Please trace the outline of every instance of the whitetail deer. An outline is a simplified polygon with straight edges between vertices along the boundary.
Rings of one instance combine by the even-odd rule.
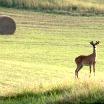
[[[77,65],[77,67],[75,71],[75,77],[79,78],[78,77],[78,73],[80,69],[84,66],[89,66],[90,70],[90,75],[91,73],[91,66],[93,66],[94,77],[95,75],[95,65],[96,61],[95,63],[96,54],[96,50],[95,49],[97,44],[98,46],[99,42],[100,41],[96,41],[95,44],[92,40],[90,43],[93,47],[93,53],[89,55],[85,56],[86,55],[81,55],[75,58],[75,61]]]

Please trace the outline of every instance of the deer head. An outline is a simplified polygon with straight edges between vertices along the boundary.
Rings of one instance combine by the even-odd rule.
[[[94,48],[96,48],[96,44],[97,45],[101,42],[97,41],[94,43],[92,40],[90,43]]]

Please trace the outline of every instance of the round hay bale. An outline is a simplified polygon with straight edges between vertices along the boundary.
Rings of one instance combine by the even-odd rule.
[[[15,32],[16,28],[16,24],[14,20],[10,17],[6,16],[0,16],[0,34],[8,35],[9,34],[13,34]]]

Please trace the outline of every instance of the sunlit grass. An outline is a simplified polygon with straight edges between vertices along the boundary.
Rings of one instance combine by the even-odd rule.
[[[99,80],[92,79],[89,79],[85,80],[79,80],[73,81],[70,83],[69,81],[66,86],[66,83],[65,86],[63,84],[59,86],[55,87],[54,85],[53,87],[51,86],[46,87],[45,89],[41,87],[40,89],[42,89],[37,91],[35,90],[28,90],[30,89],[23,91],[25,92],[21,92],[19,93],[18,91],[18,94],[14,94],[6,96],[1,96],[0,98],[1,104],[12,104],[10,103],[15,104],[15,103],[19,104],[23,104],[23,103],[27,104],[29,103],[34,104],[35,101],[38,104],[77,104],[75,103],[80,104],[93,104],[98,103],[103,104],[104,100],[104,87],[103,83],[102,86],[100,81],[99,83]]]

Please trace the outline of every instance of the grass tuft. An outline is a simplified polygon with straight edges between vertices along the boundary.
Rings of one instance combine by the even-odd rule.
[[[97,82],[96,81],[92,82],[92,80],[85,81],[81,80],[77,81],[75,81],[73,85],[69,87],[70,86],[54,88],[53,89],[42,92],[28,91],[27,93],[27,91],[17,94],[9,96],[0,96],[0,101],[4,103],[0,103],[3,104],[9,104],[6,102],[12,102],[12,104],[20,104],[18,103],[22,104],[24,102],[26,104],[27,104],[27,100],[28,98],[28,103],[34,104],[32,103],[37,101],[37,104],[99,104],[97,103],[102,104],[104,103],[104,86],[99,86]],[[94,83],[94,87],[93,85]]]

